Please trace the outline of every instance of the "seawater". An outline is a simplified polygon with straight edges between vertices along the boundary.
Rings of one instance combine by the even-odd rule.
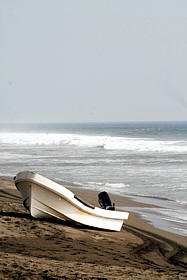
[[[156,226],[187,237],[187,122],[131,122],[129,123],[92,123],[56,124],[16,124],[12,125],[4,124],[0,124],[0,175],[6,175],[13,176],[17,173],[24,170],[31,170],[66,185],[74,186],[101,191],[105,190],[112,193],[128,196],[137,201],[155,205],[155,208],[137,208],[132,210],[137,212]]]

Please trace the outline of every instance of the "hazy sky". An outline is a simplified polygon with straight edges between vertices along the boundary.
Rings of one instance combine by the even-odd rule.
[[[0,0],[0,122],[44,122],[133,121],[187,120],[187,0],[60,0]]]

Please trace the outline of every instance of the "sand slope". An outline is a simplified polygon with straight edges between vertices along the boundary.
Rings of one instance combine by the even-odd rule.
[[[178,279],[182,280],[187,279],[187,238],[177,236],[165,233],[161,234],[151,226],[145,227],[146,223],[132,213],[127,225],[124,225],[121,232],[113,232],[97,230],[82,226],[77,226],[64,222],[55,220],[51,221],[33,219],[27,211],[23,208],[19,193],[14,186],[13,182],[10,178],[0,177],[0,279],[83,279],[169,279],[173,280]],[[89,201],[91,193],[83,190],[82,197]],[[80,195],[81,189],[76,192]]]

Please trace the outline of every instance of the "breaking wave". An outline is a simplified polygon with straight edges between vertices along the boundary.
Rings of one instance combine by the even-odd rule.
[[[183,153],[187,152],[187,141],[162,141],[154,139],[134,138],[123,137],[103,136],[98,136],[75,134],[69,134],[47,133],[0,133],[0,144],[28,145],[56,145],[60,146],[71,145],[81,147],[95,148],[99,148],[109,150],[124,150],[128,151],[151,152],[183,152]]]

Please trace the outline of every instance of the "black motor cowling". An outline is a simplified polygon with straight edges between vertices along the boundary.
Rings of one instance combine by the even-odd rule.
[[[104,191],[98,194],[98,201],[101,207],[102,208],[108,210],[115,210],[115,206],[113,202],[113,205],[112,203],[109,196],[107,192]]]

